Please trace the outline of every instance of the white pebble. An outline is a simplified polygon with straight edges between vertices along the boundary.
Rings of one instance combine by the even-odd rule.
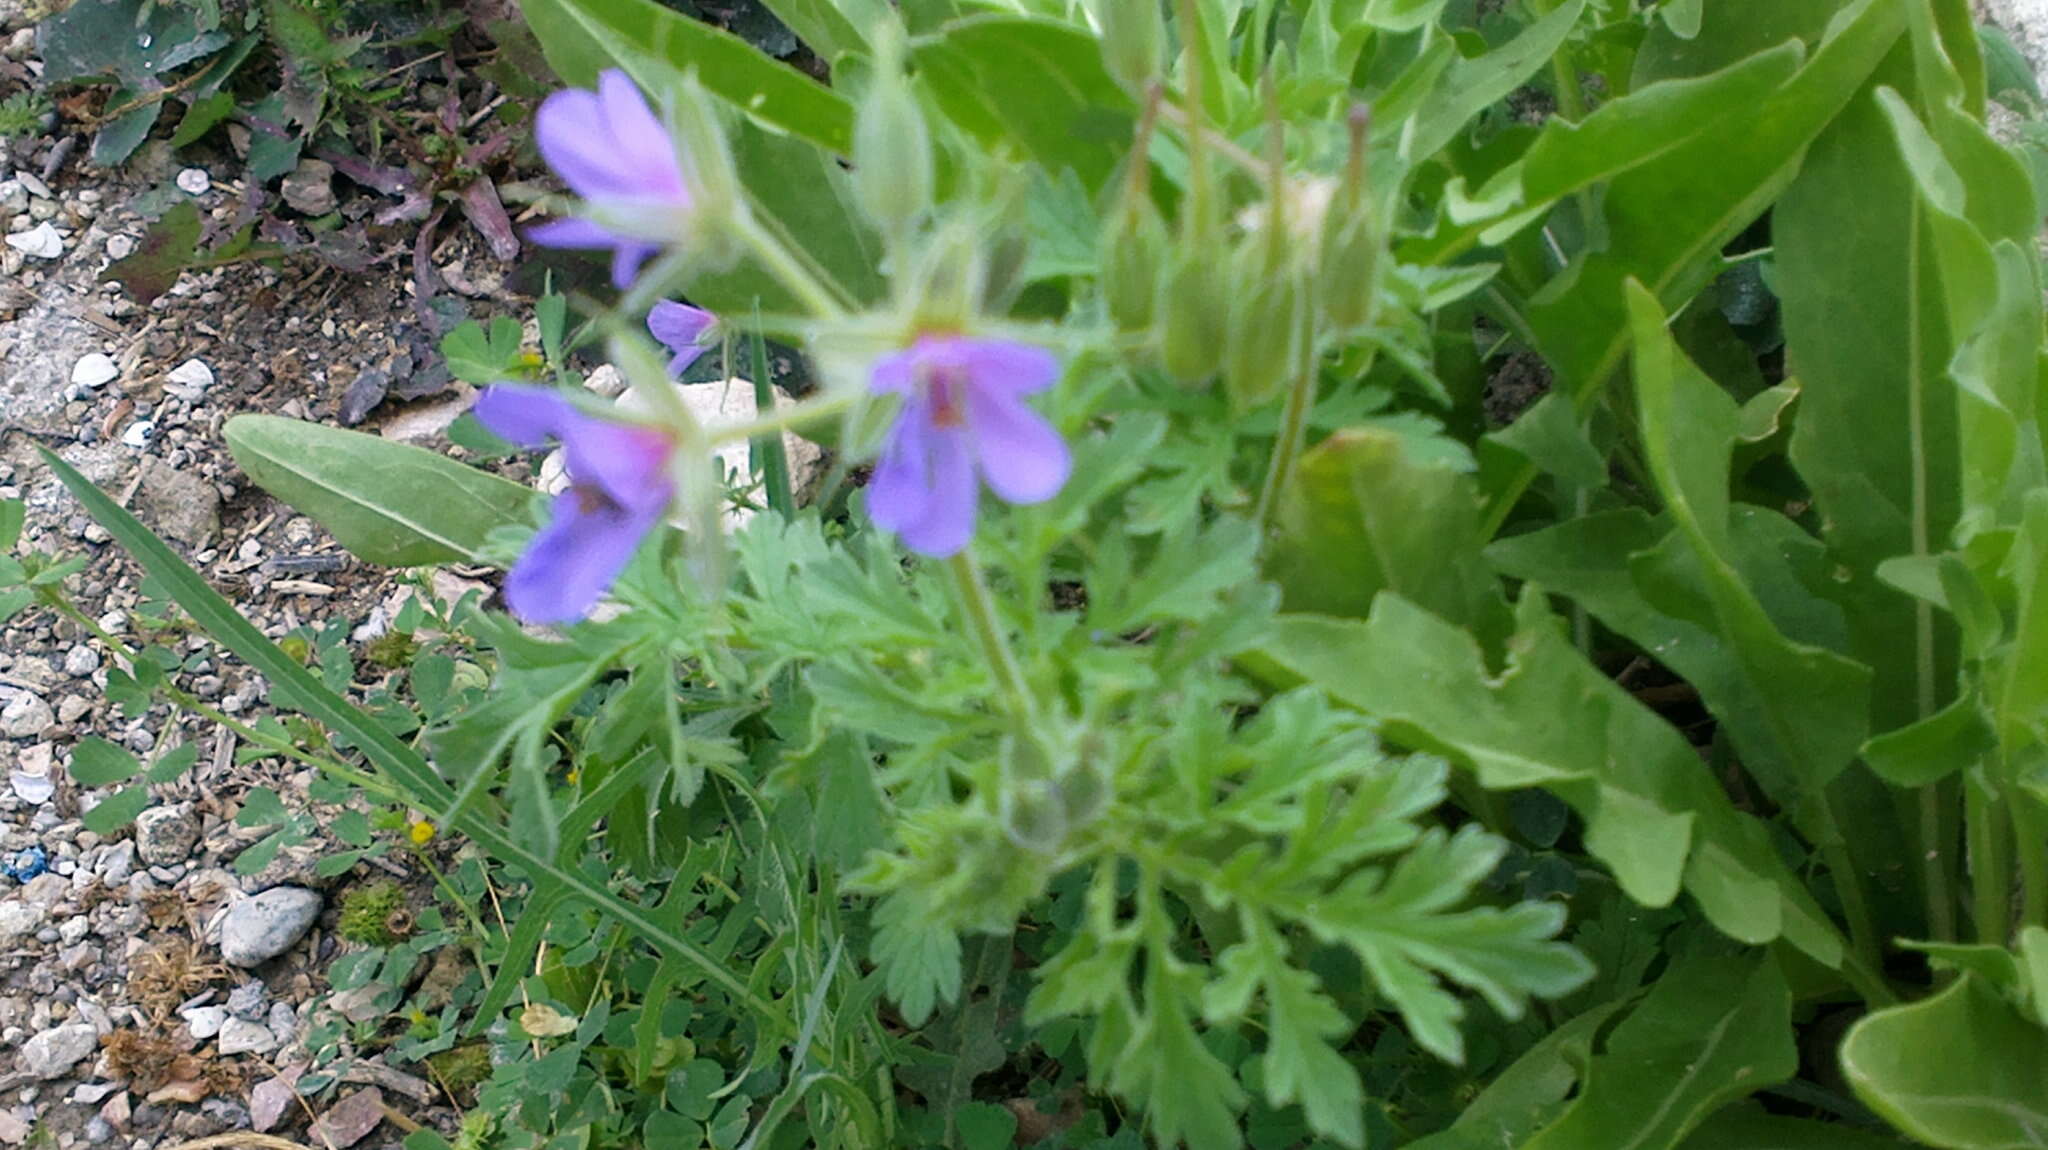
[[[207,192],[211,186],[210,175],[203,169],[194,167],[181,170],[176,178],[176,185],[188,194],[196,196]]]
[[[185,360],[167,375],[167,391],[188,400],[198,400],[215,381],[215,375],[209,366],[196,358]]]
[[[82,357],[75,363],[71,376],[72,383],[87,388],[96,388],[117,379],[120,373],[118,366],[110,356],[102,353],[92,353]]]
[[[61,257],[64,250],[63,237],[47,219],[29,231],[6,235],[5,240],[7,244],[31,258],[51,260]]]
[[[23,169],[15,173],[15,177],[32,196],[47,199],[54,198],[54,194],[47,184],[32,172]]]
[[[136,247],[136,240],[126,235],[113,235],[108,238],[105,245],[106,252],[111,259],[118,260],[126,258],[133,253]]]
[[[128,446],[138,448],[147,446],[154,436],[155,426],[153,422],[145,420],[129,424],[121,435],[121,441]]]

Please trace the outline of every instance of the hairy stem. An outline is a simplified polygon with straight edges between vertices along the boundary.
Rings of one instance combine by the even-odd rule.
[[[1036,717],[1036,703],[1002,626],[994,600],[978,565],[967,550],[963,550],[945,561],[956,599],[973,632],[1012,716],[1021,724],[1032,726]]]

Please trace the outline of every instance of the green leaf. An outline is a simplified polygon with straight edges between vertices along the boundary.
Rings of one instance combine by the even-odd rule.
[[[257,787],[250,791],[235,819],[237,826],[250,828],[271,826],[286,822],[290,816],[277,793],[269,787]]]
[[[1976,976],[1968,973],[1926,1000],[1876,1011],[1858,1022],[1843,1040],[1840,1056],[1844,1073],[1859,1098],[1887,1121],[1922,1144],[1944,1150],[2015,1150],[2026,1147],[2048,1147],[2048,1098],[2040,1087],[2048,1078],[2048,1032],[2021,1014]]]
[[[954,1113],[960,1139],[959,1144],[964,1150],[1006,1150],[1013,1145],[1018,1126],[1018,1119],[1015,1113],[1003,1106],[985,1102],[972,1102],[958,1108]]]
[[[1099,190],[1122,161],[1134,129],[1134,111],[1129,97],[1106,72],[1097,40],[1066,21],[990,13],[950,22],[936,35],[913,42],[911,57],[919,76],[950,119],[989,149],[1015,148],[1053,174],[1071,168],[1090,190]]]
[[[180,148],[196,142],[215,126],[228,117],[234,109],[234,96],[226,91],[217,91],[196,101],[187,107],[169,141],[171,147]]]
[[[1416,162],[1430,158],[1448,144],[1471,118],[1502,100],[1524,84],[1553,57],[1571,33],[1585,7],[1586,0],[1568,0],[1540,18],[1505,45],[1472,58],[1458,57],[1449,62],[1433,94],[1402,127],[1407,157]],[[1419,14],[1417,0],[1371,0],[1379,9],[1407,8],[1411,18]],[[1432,7],[1432,0],[1421,0],[1421,7]],[[1433,7],[1441,8],[1443,0],[1433,0]],[[1434,20],[1433,11],[1421,19]]]
[[[1727,1107],[1713,1115],[1680,1145],[1680,1150],[1906,1150],[1909,1144],[1897,1139],[1843,1124],[1771,1114],[1753,1102]]]
[[[1518,1146],[1562,1113],[1591,1059],[1595,1039],[1615,1014],[1633,1003],[1626,998],[1596,1006],[1551,1031],[1498,1076],[1464,1109],[1450,1129],[1409,1144],[1406,1150],[1492,1150],[1497,1147]]]
[[[1887,782],[1900,787],[1926,786],[1979,762],[1998,745],[1981,700],[1971,692],[1928,718],[1890,730],[1867,741],[1859,753],[1872,770]]]
[[[1792,994],[1774,959],[1765,954],[1740,959],[1701,955],[1683,961],[1658,979],[1641,1005],[1624,1018],[1586,1069],[1577,1099],[1560,1118],[1520,1145],[1522,1150],[1581,1150],[1594,1146],[1668,1150],[1720,1105],[1791,1078],[1800,1066],[1791,1023]]]
[[[884,289],[879,241],[852,201],[846,171],[831,152],[800,138],[771,132],[742,119],[729,134],[737,175],[752,203],[757,218],[783,236],[788,246],[829,276],[856,301],[880,300]],[[687,289],[693,302],[726,315],[743,316],[756,311],[801,311],[800,304],[776,278],[750,260],[722,273],[691,275]]]
[[[147,4],[142,0],[102,0],[96,3],[69,5],[43,21],[38,30],[38,53],[44,63],[43,82],[49,84],[112,75],[131,87],[161,85],[164,74],[218,50],[229,42],[228,34],[219,30],[201,31],[197,14],[189,5]]]
[[[1436,21],[1448,0],[1366,0],[1363,17],[1366,22],[1384,31],[1400,33],[1413,31]]]
[[[81,816],[84,826],[95,834],[107,835],[130,823],[149,803],[149,791],[147,785],[135,785],[120,791],[100,802]]]
[[[1287,610],[1363,618],[1380,591],[1392,591],[1447,619],[1470,626],[1487,641],[1497,641],[1511,627],[1494,578],[1481,559],[1480,501],[1471,476],[1456,468],[1415,459],[1399,434],[1367,427],[1334,433],[1302,457],[1293,481],[1278,503],[1266,574],[1281,585]]]
[[[493,318],[488,331],[476,321],[465,321],[448,332],[441,340],[439,350],[447,362],[450,373],[465,382],[482,385],[505,381],[525,374],[521,348],[523,335],[521,325],[513,318],[501,315]]]
[[[1308,680],[1337,699],[1381,720],[1389,739],[1467,762],[1491,791],[1543,786],[1573,807],[1587,824],[1586,848],[1612,870],[1624,891],[1646,907],[1668,905],[1682,886],[1697,898],[1711,923],[1741,942],[1764,943],[1781,936],[1828,967],[1841,962],[1841,937],[1799,881],[1778,860],[1763,824],[1738,812],[1684,738],[1583,658],[1544,610],[1541,588],[1525,587],[1506,668],[1494,674],[1471,635],[1392,594],[1380,595],[1366,623],[1305,616],[1283,616],[1258,652],[1289,677]]]
[[[73,778],[80,786],[99,787],[127,781],[141,770],[141,763],[127,750],[103,738],[93,736],[80,740],[74,748],[70,770]]]
[[[1531,205],[1552,202],[1669,154],[1691,138],[1732,118],[1740,119],[1794,75],[1805,55],[1796,41],[1748,57],[1710,75],[1655,84],[1604,104],[1577,124],[1556,119],[1547,123],[1520,163],[1524,200]]]
[[[1630,338],[1622,284],[1631,277],[1643,282],[1668,307],[1684,302],[1704,285],[1722,248],[1759,216],[1799,171],[1802,152],[1847,103],[1899,36],[1900,6],[1880,0],[1859,0],[1842,11],[1832,34],[1793,77],[1743,115],[1729,117],[1654,160],[1623,172],[1608,185],[1603,201],[1606,242],[1573,262],[1526,310],[1539,349],[1581,408],[1621,362]],[[1498,523],[1526,483],[1527,476],[1504,487],[1490,517]]]
[[[1734,659],[1745,691],[1733,705],[1716,711],[1731,726],[1745,762],[1783,806],[1795,812],[1818,797],[1855,755],[1867,731],[1871,671],[1828,650],[1791,641],[1776,626],[1733,563],[1729,459],[1737,429],[1737,405],[1681,352],[1667,330],[1662,310],[1648,290],[1631,280],[1627,287],[1635,351],[1633,364],[1644,453],[1658,492],[1712,607],[1702,621]]]
[[[146,138],[163,111],[163,100],[150,100],[105,124],[95,133],[90,149],[90,160],[96,167],[109,168],[117,166],[127,159]],[[116,107],[133,101],[139,94],[134,90],[122,88],[109,97],[109,107]]]
[[[525,0],[521,8],[555,71],[571,84],[593,87],[598,72],[608,66],[622,67],[644,86],[658,93],[657,77],[647,66],[651,60],[681,72],[695,71],[706,90],[761,121],[839,155],[851,154],[854,109],[847,98],[756,50],[739,37],[649,0]]]
[[[1349,1033],[1355,1026],[1320,988],[1315,975],[1292,967],[1275,932],[1259,927],[1246,942],[1226,949],[1217,958],[1222,977],[1207,989],[1212,996],[1226,992],[1233,982],[1263,985],[1268,1005],[1266,1050],[1261,1059],[1266,1097],[1276,1107],[1300,1102],[1314,1130],[1349,1147],[1364,1146],[1364,1089],[1357,1072],[1330,1043]]]
[[[0,553],[11,552],[20,539],[25,521],[26,509],[26,501],[19,499],[0,499]]]
[[[832,64],[842,56],[867,53],[866,34],[894,17],[884,0],[763,0],[764,5],[821,58]]]
[[[883,971],[885,989],[908,1024],[921,1026],[941,1000],[949,1004],[957,1001],[961,982],[961,947],[957,934],[952,929],[924,921],[909,897],[894,893],[881,900],[873,913],[872,958]]]
[[[253,482],[326,527],[347,550],[366,561],[389,566],[412,566],[475,559],[493,529],[523,523],[534,495],[528,489],[425,450],[365,434],[275,416],[239,415],[228,420],[224,431],[231,453]]]

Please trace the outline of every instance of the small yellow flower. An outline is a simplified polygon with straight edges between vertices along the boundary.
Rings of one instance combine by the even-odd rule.
[[[410,838],[416,845],[424,845],[433,839],[436,834],[436,827],[430,821],[420,820],[412,823],[410,827]]]

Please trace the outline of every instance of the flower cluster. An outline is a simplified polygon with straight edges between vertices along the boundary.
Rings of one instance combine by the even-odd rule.
[[[1071,469],[1070,451],[1056,429],[1024,401],[1059,378],[1060,361],[1041,347],[956,333],[926,333],[872,363],[868,391],[899,406],[874,471],[867,504],[873,519],[919,555],[939,559],[958,553],[973,537],[981,486],[1012,505],[1043,502],[1062,489]],[[580,618],[596,604],[675,501],[677,439],[659,427],[604,418],[545,388],[501,383],[487,390],[475,412],[494,433],[525,446],[562,443],[570,485],[508,578],[506,592],[512,611],[531,622],[554,623]],[[625,288],[660,248],[689,241],[693,200],[688,159],[630,79],[616,69],[602,74],[596,91],[570,90],[551,95],[540,110],[536,128],[542,155],[582,202],[582,215],[543,224],[529,234],[543,245],[611,251],[614,283]],[[669,373],[678,377],[718,339],[718,320],[706,310],[663,300],[647,316],[648,329],[671,353]]]

